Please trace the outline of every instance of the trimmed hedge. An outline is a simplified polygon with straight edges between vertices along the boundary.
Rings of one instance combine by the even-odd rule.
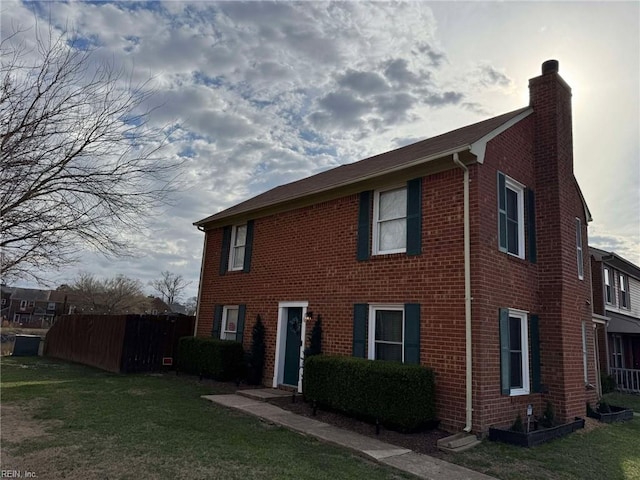
[[[378,420],[382,424],[388,427],[405,431],[414,431],[436,423],[435,392],[435,375],[432,369],[418,365],[408,365],[395,362],[373,361],[360,358],[317,355],[305,359],[303,382],[303,393],[306,401],[314,401],[319,405],[372,421]]]
[[[243,377],[245,368],[243,345],[239,342],[209,338],[193,337],[180,337],[178,346],[177,365],[179,370],[223,381],[237,380]]]

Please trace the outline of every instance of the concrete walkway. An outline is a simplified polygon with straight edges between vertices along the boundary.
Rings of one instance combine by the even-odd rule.
[[[235,409],[260,418],[270,423],[282,426],[305,435],[312,436],[326,442],[346,448],[360,455],[375,461],[428,480],[495,480],[494,478],[436,458],[421,454],[362,435],[302,416],[280,408],[264,401],[271,396],[292,395],[289,393],[266,389],[250,391],[253,397],[261,399],[248,398],[237,394],[202,396],[206,399],[223,406]]]

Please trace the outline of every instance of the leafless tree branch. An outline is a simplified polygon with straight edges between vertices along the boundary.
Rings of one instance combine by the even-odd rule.
[[[0,97],[0,167],[1,267],[3,277],[29,277],[38,280],[43,271],[59,268],[75,261],[80,251],[90,249],[114,256],[127,255],[130,245],[125,234],[135,231],[156,207],[167,202],[174,190],[179,164],[161,156],[165,140],[162,130],[153,128],[148,121],[153,110],[148,107],[153,94],[148,83],[133,86],[112,63],[94,62],[94,51],[83,49],[67,31],[57,35],[51,28],[44,38],[34,29],[36,48],[28,48],[25,38],[29,31],[16,29],[0,43],[1,64]]]

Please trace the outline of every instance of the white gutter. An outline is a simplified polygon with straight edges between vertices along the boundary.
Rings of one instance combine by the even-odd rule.
[[[201,300],[203,279],[205,260],[206,256],[207,236],[207,232],[202,228],[198,225],[198,230],[202,231],[204,234],[203,248],[201,264],[200,277],[198,289],[197,305],[196,314],[196,319],[194,325],[194,331],[193,336],[196,337],[197,335],[198,322],[199,322],[201,306]]]
[[[465,288],[465,326],[466,334],[465,338],[466,350],[466,425],[463,431],[471,432],[472,428],[472,415],[473,409],[472,398],[472,341],[471,318],[471,301],[472,303],[471,290],[470,257],[470,232],[469,209],[469,170],[459,159],[458,153],[453,153],[453,159],[454,163],[464,170],[464,175],[464,266]]]

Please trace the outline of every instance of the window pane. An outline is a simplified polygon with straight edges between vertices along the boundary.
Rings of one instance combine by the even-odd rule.
[[[376,360],[382,360],[395,361],[402,362],[402,344],[386,344],[376,343],[376,354],[375,356]]]
[[[236,332],[237,330],[238,310],[236,309],[230,309],[228,310],[227,311],[227,319],[225,331],[230,332]]]
[[[513,220],[517,223],[518,219],[518,193],[515,191],[507,188],[506,193],[507,191],[507,215],[508,219]]]
[[[376,323],[375,340],[379,341],[398,342],[402,343],[403,331],[403,311],[376,310]]]
[[[238,269],[243,267],[244,259],[245,249],[244,245],[240,247],[234,247],[232,266],[233,269]]]
[[[510,388],[523,388],[522,362],[522,352],[511,352],[510,384]]]
[[[406,217],[406,205],[407,201],[406,196],[406,189],[399,189],[380,193],[379,206],[379,221]]]
[[[515,221],[508,219],[507,222],[507,240],[508,252],[517,255],[519,254],[519,236],[518,225],[517,221]]]
[[[221,339],[226,340],[231,340],[236,341],[237,334],[235,333],[224,333],[221,335]]]
[[[246,241],[246,225],[241,225],[243,226],[238,226],[236,229],[236,233],[235,244],[233,244],[237,246],[240,245],[245,245]]]
[[[510,344],[510,351],[522,351],[521,332],[521,318],[509,317],[510,326],[509,324]]]
[[[378,250],[383,251],[406,248],[406,219],[401,219],[387,221],[379,224],[379,243]]]

